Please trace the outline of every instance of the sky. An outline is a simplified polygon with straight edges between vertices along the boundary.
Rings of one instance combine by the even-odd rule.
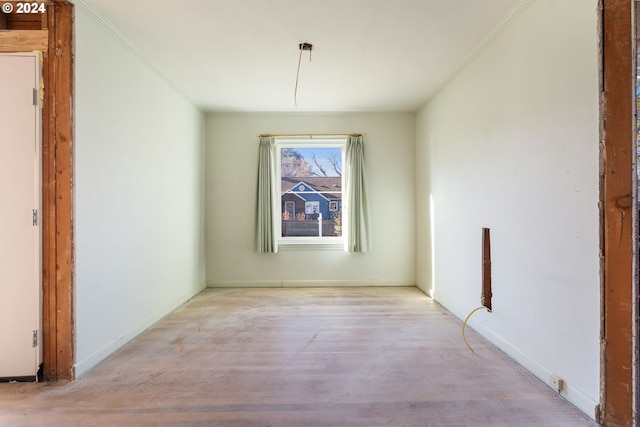
[[[316,157],[319,161],[324,167],[329,176],[338,176],[334,171],[328,159],[333,155],[337,156],[337,158],[341,160],[341,148],[320,148],[316,147],[312,148],[306,148],[296,147],[295,150],[299,152],[307,161],[310,165],[314,166],[314,170],[319,176],[323,175],[317,171],[314,165],[312,158],[312,154],[315,152]],[[341,161],[340,162],[340,166],[342,166]]]

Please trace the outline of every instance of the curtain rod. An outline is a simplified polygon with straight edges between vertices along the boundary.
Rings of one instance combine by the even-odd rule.
[[[340,136],[344,137],[351,136],[366,136],[366,133],[348,133],[344,134],[258,134],[257,137],[307,137],[311,138],[316,137],[327,137]]]

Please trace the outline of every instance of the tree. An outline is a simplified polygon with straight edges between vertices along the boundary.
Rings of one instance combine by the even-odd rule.
[[[312,152],[312,160],[316,168],[319,170],[320,174],[315,173],[317,174],[315,175],[327,177],[328,176],[326,171],[324,167],[321,162],[317,159],[315,152]]]
[[[341,162],[341,158],[335,154],[319,159],[316,156],[315,151],[312,155],[312,161],[315,167],[320,173],[314,173],[314,175],[327,177],[330,176],[342,176]],[[335,175],[331,175],[329,171],[326,170],[329,165],[335,173]],[[323,164],[322,160],[326,160]]]
[[[342,159],[338,155],[334,154],[327,158],[328,159],[337,176],[342,176],[342,167],[341,169],[342,163]]]
[[[292,148],[283,148],[281,151],[281,176],[286,177],[306,177],[313,176],[312,167],[300,153]]]

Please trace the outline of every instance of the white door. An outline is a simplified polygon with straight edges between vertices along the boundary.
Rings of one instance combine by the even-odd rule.
[[[40,339],[41,307],[41,292],[40,171],[41,132],[40,91],[40,57],[35,54],[0,54],[0,379],[36,376],[41,360]]]

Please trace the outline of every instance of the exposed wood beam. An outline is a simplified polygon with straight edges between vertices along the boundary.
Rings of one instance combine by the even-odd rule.
[[[43,140],[43,332],[45,380],[73,379],[74,347],[73,295],[74,289],[73,208],[73,93],[73,6],[67,1],[54,1],[48,10],[48,20],[49,36],[48,53],[45,57],[45,94]]]
[[[0,32],[0,52],[10,53],[17,52],[24,52],[39,51],[44,52],[47,50],[48,42],[48,32],[45,30],[10,30]]]
[[[602,262],[602,377],[599,422],[605,426],[633,426],[633,420],[633,288],[634,284],[633,263],[633,221],[635,217],[632,193],[633,184],[634,122],[634,47],[635,39],[632,28],[633,16],[633,2],[628,0],[601,0],[602,22],[601,50],[602,84],[601,118],[602,164],[601,174]]]

